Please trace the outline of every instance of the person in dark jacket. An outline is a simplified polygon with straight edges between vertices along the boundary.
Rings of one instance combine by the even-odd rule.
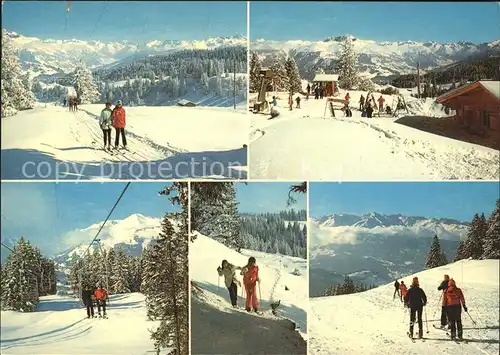
[[[419,331],[418,336],[420,338],[424,337],[423,336],[423,327],[422,314],[423,308],[427,302],[427,298],[425,293],[419,286],[419,281],[417,277],[414,277],[412,281],[410,288],[404,298],[404,302],[406,306],[410,309],[410,325],[409,334],[413,339],[413,333],[414,325],[417,315]]]
[[[445,274],[444,276],[444,280],[443,280],[438,288],[438,291],[442,291],[442,300],[441,321],[441,328],[445,328],[448,324],[448,329],[450,329],[450,325],[447,318],[446,302],[445,298],[445,294],[448,287],[448,284],[450,279],[449,275]]]
[[[366,117],[368,118],[372,118],[373,110],[372,105],[371,107],[371,103],[368,103],[367,107],[366,108]]]
[[[400,298],[400,294],[399,290],[400,288],[400,284],[397,279],[394,284],[395,289],[393,297],[393,301],[394,300],[397,293],[398,297],[399,298]]]
[[[93,301],[92,296],[93,298],[93,290],[88,286],[83,289],[82,294],[82,300],[85,306],[86,306],[87,318],[93,318],[94,316],[94,310]]]

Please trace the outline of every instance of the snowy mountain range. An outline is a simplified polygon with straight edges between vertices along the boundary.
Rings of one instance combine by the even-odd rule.
[[[375,79],[384,79],[416,72],[416,65],[419,60],[423,74],[427,70],[474,58],[500,55],[500,39],[487,43],[476,44],[468,42],[446,43],[409,41],[391,42],[379,42],[372,40],[359,39],[353,38],[355,51],[358,55],[358,67],[365,76]],[[262,39],[251,41],[251,51],[258,53],[263,62],[263,66],[268,66],[276,59],[283,59],[289,56],[293,57],[297,63],[301,75],[305,78],[311,80],[318,69],[322,68],[327,72],[335,71],[336,64],[341,52],[341,44],[345,36],[338,36],[319,41],[290,40],[286,41],[273,41]]]
[[[105,249],[114,248],[121,248],[128,254],[136,256],[153,241],[157,238],[161,230],[161,218],[156,218],[148,217],[141,214],[133,214],[121,220],[109,220],[100,233],[99,236],[101,247]],[[68,237],[78,240],[84,240],[85,242],[75,245],[56,255],[53,259],[63,268],[71,264],[71,261],[83,256],[88,247],[88,243],[94,238],[102,224],[102,221],[91,225],[87,228],[71,231],[64,237]],[[91,249],[100,247],[95,242]]]
[[[193,40],[189,41],[179,40],[154,40],[144,43],[133,43],[126,41],[116,42],[87,41],[74,39],[68,40],[42,39],[34,37],[28,37],[11,31],[6,33],[12,41],[15,48],[19,50],[23,69],[29,72],[31,77],[42,75],[53,75],[71,72],[80,59],[89,67],[94,68],[105,66],[114,66],[124,64],[153,55],[164,55],[187,49],[212,49],[222,47],[242,45],[246,47],[247,39],[243,36],[219,37],[202,40]]]
[[[433,237],[436,233],[440,239],[441,246],[450,261],[454,258],[457,246],[460,240],[465,238],[468,230],[468,223],[446,218],[439,219],[414,216],[406,216],[399,214],[387,215],[374,212],[360,216],[351,214],[335,214],[314,219],[310,218],[310,295],[317,295],[323,292],[329,286],[343,279],[343,275],[347,274],[357,281],[361,281],[368,284],[383,284],[403,275],[423,270],[426,258]]]

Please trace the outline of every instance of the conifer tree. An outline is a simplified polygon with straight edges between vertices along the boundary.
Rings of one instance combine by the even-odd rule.
[[[302,85],[300,76],[298,68],[296,63],[293,57],[288,57],[285,63],[285,68],[287,76],[287,91],[291,94],[300,93],[302,90]]]
[[[253,52],[251,55],[249,73],[250,88],[250,92],[259,92],[261,83],[260,75],[261,67],[261,63],[260,58],[259,58],[257,53]]]
[[[481,217],[476,213],[474,216],[469,228],[463,254],[464,259],[472,258],[473,259],[479,259],[483,254],[483,244],[485,228],[485,222],[483,217]]]
[[[500,259],[500,199],[498,199],[496,203],[496,207],[488,220],[486,233],[485,234],[482,259]]]
[[[75,72],[74,82],[73,84],[77,94],[77,96],[81,104],[87,104],[96,102],[99,100],[100,96],[97,85],[93,78],[92,73],[88,67],[82,62],[80,62]]]
[[[288,91],[289,84],[288,83],[288,77],[287,72],[284,65],[277,59],[276,59],[270,68],[273,73],[273,90],[281,92],[286,91]]]
[[[460,241],[456,251],[456,255],[454,259],[454,262],[464,259],[464,255],[465,241]]]
[[[346,90],[350,90],[359,83],[359,77],[357,67],[357,55],[354,49],[354,45],[352,37],[346,36],[342,42],[342,51],[339,60],[339,85]]]
[[[429,269],[445,265],[447,264],[447,261],[445,255],[441,249],[438,236],[436,235],[435,235],[432,241],[430,249],[428,255],[427,253],[427,258],[426,263],[425,265],[427,269]]]
[[[119,249],[116,255],[113,266],[113,277],[110,281],[111,284],[110,287],[114,293],[129,293],[130,291],[128,282],[129,278],[129,261],[123,250]]]

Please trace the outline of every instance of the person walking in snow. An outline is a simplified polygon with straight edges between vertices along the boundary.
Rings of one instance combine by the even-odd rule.
[[[410,319],[409,336],[413,338],[414,325],[417,318],[419,331],[418,332],[418,337],[421,338],[423,337],[423,326],[422,315],[423,307],[425,307],[427,302],[427,298],[425,292],[419,286],[419,281],[417,277],[414,277],[412,281],[410,288],[404,297],[404,304],[409,308],[410,312]]]
[[[82,300],[86,308],[87,315],[87,319],[88,318],[94,317],[94,312],[93,297],[93,293],[92,289],[88,286],[87,286],[83,289],[82,294]]]
[[[66,107],[67,102],[66,97],[63,99],[63,107]]]
[[[122,143],[124,148],[127,149],[127,143],[125,135],[126,119],[126,113],[123,107],[121,100],[118,100],[116,105],[112,112],[113,124],[112,124],[115,129],[116,134],[115,139],[115,149],[118,149],[120,134],[122,137]]]
[[[308,82],[307,89],[307,94],[309,95],[311,91],[311,87],[309,83]]]
[[[370,102],[368,102],[366,109],[366,117],[368,118],[372,118],[373,111],[374,111],[372,107]]]
[[[407,288],[405,284],[404,285],[404,281],[401,281],[400,286],[400,292],[401,296],[400,297],[402,303],[404,300],[405,295],[406,297],[407,292]]]
[[[103,317],[105,318],[107,317],[106,310],[106,302],[109,298],[107,290],[101,287],[103,286],[99,285],[98,286],[94,293],[94,298],[96,301],[98,310],[98,314],[99,318]],[[103,314],[101,317],[101,307],[103,310]]]
[[[461,317],[462,307],[466,313],[468,311],[463,293],[461,289],[457,287],[455,282],[453,279],[449,279],[448,286],[444,294],[447,316],[451,326],[450,329],[452,339],[456,338],[458,331],[458,337],[460,340],[463,339],[463,329]]]
[[[364,96],[362,94],[359,101],[359,110],[362,111],[363,111],[365,100]]]
[[[247,312],[251,312],[252,310],[257,313],[259,312],[259,302],[257,296],[257,282],[260,282],[259,275],[258,276],[259,269],[256,264],[256,260],[254,257],[250,257],[246,266],[242,269],[241,273],[243,276],[243,282],[245,287],[246,293],[246,299],[245,308]]]
[[[241,286],[240,282],[236,279],[235,272],[237,270],[242,270],[242,268],[229,263],[227,260],[223,260],[221,265],[217,269],[219,276],[224,276],[224,281],[229,293],[230,298],[232,306],[235,308],[237,307],[238,286]]]
[[[296,108],[300,108],[300,103],[301,99],[300,96],[297,96],[295,100],[296,102]]]
[[[274,95],[272,98],[272,104],[273,106],[277,106],[277,99]]]
[[[447,318],[446,304],[446,300],[445,295],[448,285],[450,279],[449,275],[445,274],[444,277],[443,281],[441,283],[438,287],[438,291],[442,291],[442,295],[441,296],[442,300],[441,315],[441,328],[445,328],[448,324],[448,329],[450,329],[450,324]]]
[[[378,100],[379,115],[380,117],[380,113],[384,111],[384,104],[385,100],[382,95],[383,94],[381,94]]]
[[[394,284],[395,290],[393,295],[393,299],[394,301],[395,297],[397,293],[399,299],[401,299],[400,290],[400,284],[397,279]]]
[[[290,94],[289,97],[289,102],[288,100],[289,106],[289,110],[292,111],[293,109],[293,94]]]
[[[325,98],[324,97],[324,88],[322,85],[319,89],[320,100],[321,99]]]
[[[107,102],[105,105],[105,107],[101,112],[100,118],[99,119],[99,123],[101,128],[103,132],[104,142],[104,149],[107,150],[105,149],[111,150],[111,131],[113,123],[113,120],[111,107],[111,103]]]
[[[316,100],[319,99],[319,88],[317,85],[314,90],[315,98]]]

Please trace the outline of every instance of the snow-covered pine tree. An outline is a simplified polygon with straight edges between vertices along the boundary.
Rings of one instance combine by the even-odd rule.
[[[249,73],[250,88],[250,92],[258,92],[260,89],[261,81],[260,77],[261,63],[260,59],[257,53],[253,52],[251,55]]]
[[[36,102],[34,93],[30,89],[26,77],[21,74],[21,67],[19,58],[5,29],[2,29],[1,62],[1,117],[13,116],[18,110],[32,109]]]
[[[455,262],[460,260],[464,259],[464,255],[465,241],[460,241],[456,251],[456,255],[453,261]]]
[[[208,76],[206,72],[203,72],[201,76],[201,84],[203,92],[206,95],[208,95],[209,91],[209,80]]]
[[[366,91],[371,92],[375,91],[375,85],[370,78],[360,78],[358,86],[358,90]]]
[[[353,37],[347,36],[342,40],[342,51],[339,60],[339,84],[343,89],[350,90],[359,83],[359,77],[357,67],[357,55],[354,49]]]
[[[289,87],[288,82],[288,77],[287,72],[284,65],[282,64],[280,60],[276,59],[270,68],[273,73],[273,90],[280,92],[287,92]]]
[[[486,234],[484,239],[482,259],[500,259],[500,199],[498,199],[496,203],[496,207],[488,220]]]
[[[485,221],[476,213],[474,216],[469,228],[463,254],[464,259],[472,258],[473,259],[478,259],[482,256],[483,252],[483,243],[485,227]]]
[[[436,267],[446,265],[446,261],[443,257],[444,255],[442,249],[441,250],[439,239],[437,235],[435,235],[432,241],[430,249],[428,255],[427,253],[426,263],[425,265],[427,269],[435,268]]]
[[[115,258],[113,266],[113,276],[110,280],[110,287],[113,293],[117,294],[130,292],[130,288],[128,284],[129,266],[129,261],[127,257],[122,249],[118,249]]]
[[[87,104],[96,102],[99,100],[100,96],[97,85],[93,78],[91,70],[81,61],[77,66],[75,73],[73,85],[81,104]]]
[[[298,93],[302,91],[302,85],[300,76],[298,68],[296,63],[293,57],[288,57],[285,63],[285,67],[287,78],[287,92],[293,94]]]

